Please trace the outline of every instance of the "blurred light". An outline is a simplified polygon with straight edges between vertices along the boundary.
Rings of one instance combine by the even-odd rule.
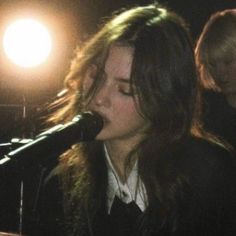
[[[33,19],[19,19],[11,24],[6,30],[4,34],[3,41],[3,47],[6,54],[9,59],[19,66],[29,68],[37,66],[44,62],[50,54],[52,47],[52,42],[51,37],[46,27],[37,21]]]

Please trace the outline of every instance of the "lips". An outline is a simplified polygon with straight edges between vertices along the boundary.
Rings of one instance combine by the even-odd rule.
[[[101,116],[103,120],[104,126],[108,124],[110,121],[107,117],[107,116],[102,113],[98,111],[91,111],[94,112]]]

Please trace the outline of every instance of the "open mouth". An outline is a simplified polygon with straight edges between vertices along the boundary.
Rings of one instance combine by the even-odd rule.
[[[110,122],[109,119],[105,118],[107,117],[102,116],[104,125],[105,126]]]
[[[103,121],[104,126],[108,124],[110,122],[108,118],[103,114],[102,113],[97,111],[92,111],[96,113],[100,116],[102,116],[100,117],[104,120]]]

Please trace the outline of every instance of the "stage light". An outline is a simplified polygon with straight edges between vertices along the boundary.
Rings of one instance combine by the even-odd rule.
[[[19,19],[11,24],[6,30],[4,34],[3,41],[3,47],[6,54],[9,59],[17,65],[26,68],[30,68],[38,66],[46,60],[50,53],[52,48],[52,42],[51,37],[47,29],[44,25],[37,21],[33,19]]]

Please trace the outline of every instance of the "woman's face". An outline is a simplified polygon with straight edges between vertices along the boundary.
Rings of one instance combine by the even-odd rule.
[[[105,141],[120,140],[127,141],[131,139],[138,140],[143,134],[147,123],[140,115],[137,110],[139,105],[135,103],[136,95],[132,93],[130,82],[131,67],[133,55],[133,48],[124,46],[115,46],[115,45],[110,48],[108,57],[102,75],[103,79],[95,94],[89,102],[86,109],[99,113],[103,118],[104,122],[104,126],[100,133],[97,135],[96,139]],[[96,68],[92,66],[87,75],[83,85],[83,89],[86,93],[96,77]]]
[[[221,88],[223,93],[227,96],[234,95],[236,94],[236,60],[233,61],[227,64],[223,63],[218,63],[214,77],[214,78],[219,87]]]

